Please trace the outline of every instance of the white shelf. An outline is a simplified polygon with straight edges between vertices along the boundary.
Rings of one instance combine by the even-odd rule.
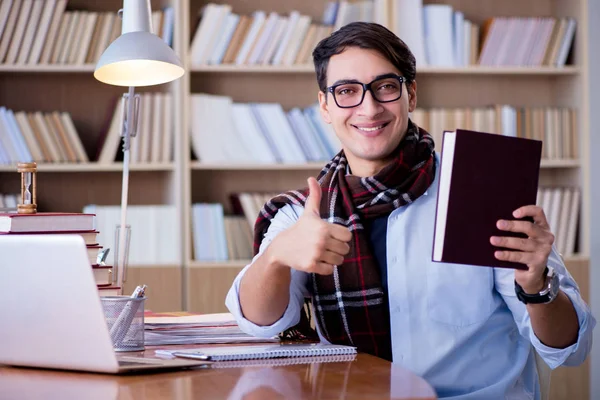
[[[56,73],[92,73],[95,69],[95,64],[74,65],[66,64],[48,64],[44,65],[34,64],[30,65],[26,64],[0,64],[0,72],[15,72]]]
[[[540,75],[574,75],[579,74],[580,70],[578,66],[552,67],[498,67],[480,66],[458,67],[429,67],[425,66],[418,69],[416,74],[447,75]],[[205,65],[188,67],[188,71],[196,73],[216,72],[221,73],[267,73],[314,74],[314,66],[310,64],[285,66],[261,65],[242,65],[223,64],[219,65]],[[71,65],[65,64],[30,65],[26,64],[0,64],[0,72],[69,73],[93,73],[96,64]]]
[[[188,265],[192,268],[243,268],[251,262],[251,260],[241,260],[219,261],[197,261],[188,261]],[[589,256],[582,254],[576,254],[564,258],[564,262],[567,264],[571,262],[580,262],[589,261]]]
[[[476,66],[470,66],[468,67],[422,67],[417,70],[417,74],[446,75],[522,75],[577,75],[580,71],[578,66],[568,66],[559,68],[555,67],[498,67]],[[211,65],[193,66],[187,69],[192,72],[244,73],[315,73],[313,64],[303,65],[281,66],[265,65],[238,65],[224,64],[222,65]]]
[[[122,171],[123,167],[122,163],[117,162],[110,164],[86,163],[66,163],[44,164],[38,164],[37,167],[38,172],[97,172],[118,171]],[[130,164],[130,171],[171,171],[175,168],[173,163],[149,163],[147,164]],[[17,173],[16,165],[0,165],[0,172],[13,172]]]
[[[541,159],[541,168],[579,168],[581,165],[581,161],[578,159]]]
[[[194,161],[191,165],[192,170],[240,170],[273,171],[285,170],[294,171],[300,171],[309,170],[309,171],[320,170],[328,161],[296,164],[256,164],[234,163],[205,163]]]

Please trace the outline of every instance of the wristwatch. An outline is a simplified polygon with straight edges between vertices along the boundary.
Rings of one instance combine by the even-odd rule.
[[[558,295],[560,287],[559,277],[552,267],[546,267],[545,272],[545,286],[538,294],[529,294],[525,293],[522,287],[515,281],[515,291],[518,299],[525,304],[547,304],[553,301]]]

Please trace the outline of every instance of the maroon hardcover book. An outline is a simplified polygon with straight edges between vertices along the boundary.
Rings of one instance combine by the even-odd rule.
[[[490,236],[505,236],[526,237],[522,234],[503,231],[496,228],[496,222],[500,219],[515,219],[512,215],[513,211],[522,206],[536,204],[542,146],[542,141],[458,129],[454,132],[444,132],[440,169],[433,252],[433,261],[462,264],[520,269],[527,269],[525,264],[496,260],[494,253],[498,248],[490,243]]]

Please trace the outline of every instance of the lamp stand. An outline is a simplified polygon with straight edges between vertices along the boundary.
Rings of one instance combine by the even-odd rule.
[[[121,131],[121,135],[123,138],[123,152],[124,154],[123,165],[121,203],[121,212],[119,233],[118,252],[116,255],[118,261],[116,274],[117,282],[117,286],[120,287],[120,292],[123,293],[123,284],[125,280],[129,247],[126,229],[128,197],[130,150],[131,138],[136,136],[138,123],[140,96],[134,93],[134,87],[130,86],[127,93],[123,95],[121,111],[122,118]]]

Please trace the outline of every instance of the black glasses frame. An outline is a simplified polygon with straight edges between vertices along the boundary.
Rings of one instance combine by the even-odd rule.
[[[391,102],[396,101],[401,98],[403,90],[402,89],[402,83],[406,82],[408,85],[408,81],[402,76],[395,74],[392,73],[384,75],[378,77],[372,81],[366,84],[355,80],[348,81],[327,87],[327,92],[331,93],[337,106],[341,108],[352,108],[360,106],[364,100],[366,92],[370,91],[373,98],[377,101],[381,103],[387,103]],[[379,100],[372,89],[371,85],[376,82],[388,78],[395,78],[399,81],[400,87],[399,94],[397,98],[391,100],[387,100],[383,101]],[[351,106],[341,106],[338,102],[335,93],[335,89],[340,86],[346,85],[348,84],[357,84],[361,85],[363,90],[361,98],[359,103],[355,105]]]

